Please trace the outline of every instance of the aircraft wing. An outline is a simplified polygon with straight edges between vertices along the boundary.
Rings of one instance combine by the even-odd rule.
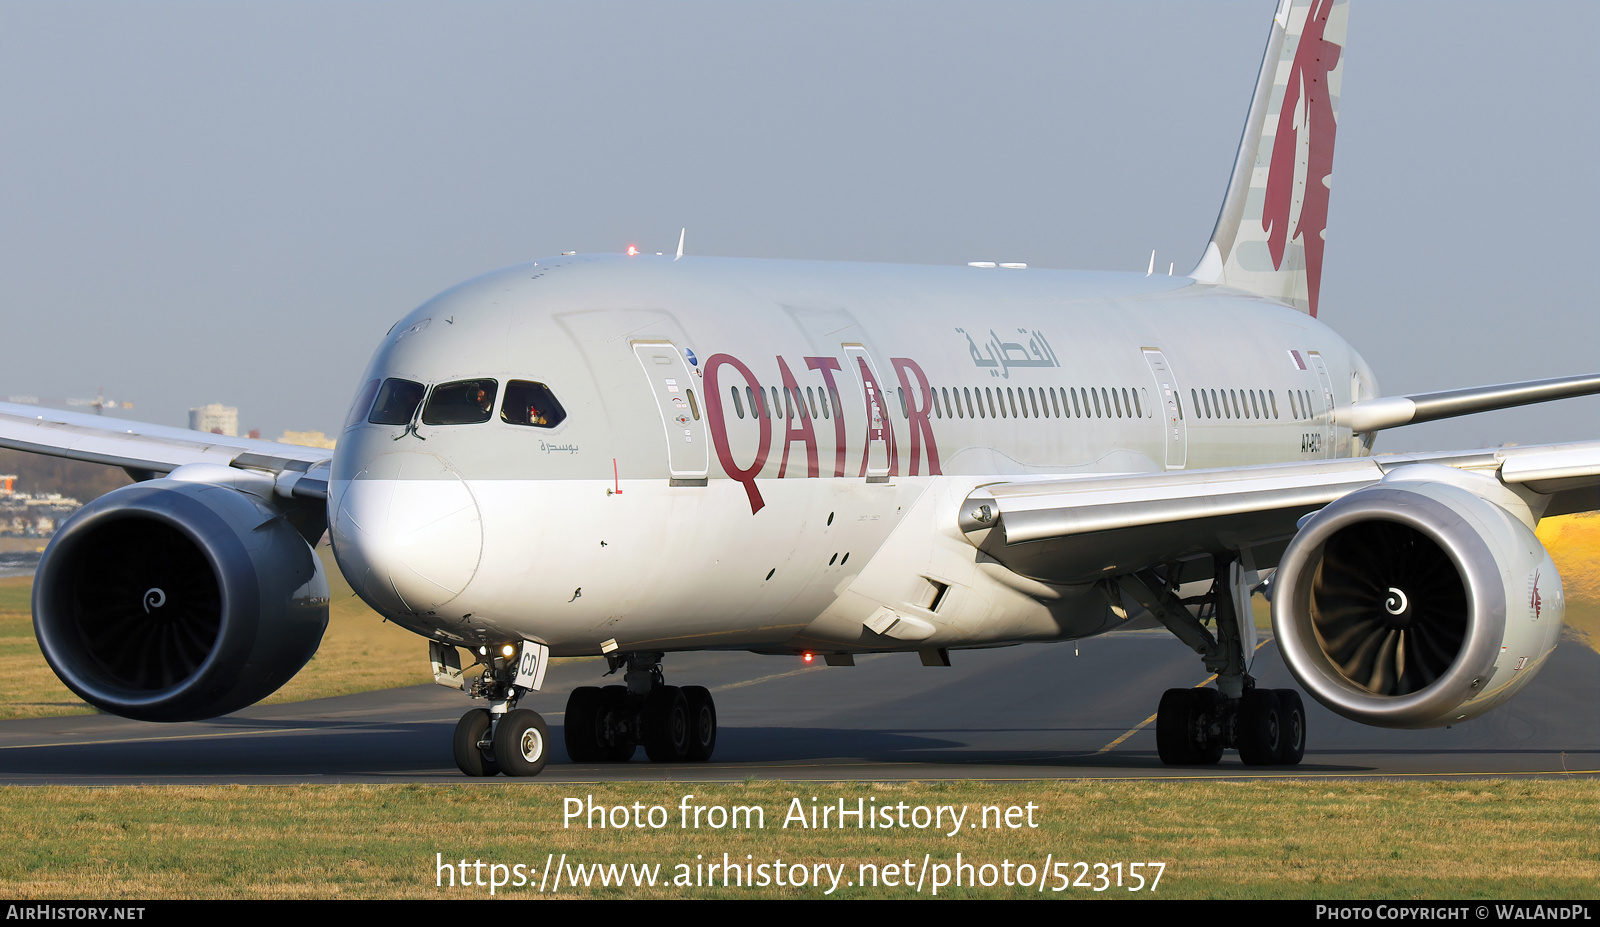
[[[995,561],[1020,574],[1053,583],[1083,583],[1137,571],[1155,564],[1178,564],[1184,581],[1210,578],[1210,554],[1237,550],[1247,571],[1274,566],[1305,517],[1350,492],[1379,483],[1389,475],[1409,467],[1449,468],[1489,476],[1527,502],[1535,517],[1600,509],[1600,441],[1547,446],[1507,447],[1455,453],[1421,453],[1101,478],[1080,478],[992,483],[976,490],[962,504],[959,525],[969,541]]]
[[[228,436],[11,403],[0,403],[0,447],[125,468],[138,479],[149,479],[191,464],[207,464],[236,469],[264,472],[273,476],[280,496],[316,499],[326,497],[327,465],[332,456],[331,450]]]

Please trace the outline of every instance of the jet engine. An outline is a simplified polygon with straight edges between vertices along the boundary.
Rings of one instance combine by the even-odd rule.
[[[51,667],[69,688],[95,707],[137,720],[174,722],[212,717],[238,710],[267,696],[288,681],[315,653],[327,624],[329,590],[319,560],[284,511],[272,503],[270,476],[256,476],[266,490],[261,496],[227,485],[188,481],[178,476],[126,486],[88,504],[62,527],[42,558],[34,580],[33,613],[38,642]],[[250,477],[234,470],[237,484],[250,484]]]
[[[1394,728],[1433,728],[1475,718],[1506,700],[1530,680],[1558,641],[1565,607],[1560,579],[1552,560],[1528,526],[1527,505],[1492,478],[1429,464],[1400,468],[1378,484],[1346,495],[1310,517],[1285,551],[1273,583],[1272,623],[1285,661],[1305,690],[1331,710],[1361,723]]]

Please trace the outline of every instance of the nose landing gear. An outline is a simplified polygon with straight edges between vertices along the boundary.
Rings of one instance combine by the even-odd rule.
[[[461,670],[459,654],[453,646],[437,641],[429,642],[436,683],[464,690],[471,698],[488,700],[491,707],[468,710],[456,725],[452,744],[456,766],[469,777],[488,777],[503,773],[510,776],[538,776],[548,761],[550,738],[545,720],[535,711],[515,708],[519,698],[542,685],[549,648],[531,641],[501,646],[491,657],[488,648],[479,648],[480,663],[484,668],[480,675],[469,677]]]

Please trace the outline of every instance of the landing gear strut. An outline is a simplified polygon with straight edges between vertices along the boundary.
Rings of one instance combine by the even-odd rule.
[[[1157,715],[1157,745],[1160,758],[1166,765],[1202,765],[1218,763],[1225,748],[1235,748],[1247,765],[1296,765],[1302,760],[1306,742],[1305,708],[1297,692],[1291,689],[1272,690],[1257,688],[1254,679],[1246,672],[1254,647],[1254,630],[1248,614],[1248,580],[1236,560],[1218,556],[1211,592],[1185,600],[1177,595],[1176,569],[1169,569],[1165,578],[1153,568],[1118,578],[1118,586],[1203,657],[1207,670],[1217,675],[1217,689],[1168,689],[1161,700]],[[1203,622],[1215,618],[1215,636]],[[1200,617],[1190,612],[1189,605],[1199,605]]]
[[[451,646],[434,641],[430,646],[437,681],[463,688],[470,697],[489,700],[490,707],[466,711],[456,726],[453,738],[453,753],[458,768],[470,777],[486,777],[504,773],[509,776],[536,776],[543,770],[548,758],[550,739],[545,721],[537,712],[514,707],[521,697],[542,683],[544,661],[549,654],[546,647],[528,642],[504,645],[493,657],[482,651],[484,671],[476,677],[466,677],[460,668],[459,656]]]
[[[652,762],[705,761],[714,752],[717,726],[715,704],[708,690],[701,686],[679,687],[665,685],[659,652],[632,652],[607,655],[613,672],[626,666],[625,686],[579,687],[568,698],[564,736],[568,753],[575,762],[627,762],[633,755],[637,746],[642,745]]]

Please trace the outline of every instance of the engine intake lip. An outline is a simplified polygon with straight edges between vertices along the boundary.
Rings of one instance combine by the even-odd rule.
[[[71,690],[92,704],[113,707],[121,715],[147,720],[172,720],[167,705],[217,697],[228,692],[234,683],[225,667],[242,663],[259,624],[260,598],[249,554],[222,516],[191,496],[152,485],[129,487],[90,503],[63,526],[41,560],[34,584],[33,606],[35,633],[46,659]],[[162,571],[146,550],[128,558],[154,571],[146,581],[131,573],[141,565],[104,562],[114,542],[142,538],[182,562]],[[111,585],[84,593],[79,583],[98,569],[124,572]],[[129,640],[127,622],[147,645],[138,653],[118,653],[116,639]],[[118,594],[133,597],[113,616],[91,610]],[[180,605],[187,598],[186,615],[169,617],[161,613]],[[175,574],[190,587],[187,592],[171,587]],[[163,657],[154,664],[147,659],[153,646]]]
[[[1291,542],[1280,561],[1272,606],[1273,625],[1281,652],[1295,678],[1319,701],[1341,715],[1363,723],[1396,728],[1423,728],[1447,722],[1491,675],[1505,633],[1507,606],[1498,563],[1479,531],[1452,505],[1435,497],[1435,493],[1465,508],[1494,505],[1457,487],[1428,483],[1424,492],[1398,483],[1371,487],[1350,494],[1322,509]],[[1446,669],[1423,687],[1398,695],[1378,694],[1346,676],[1326,651],[1313,617],[1312,598],[1329,543],[1347,529],[1374,522],[1387,522],[1407,527],[1438,548],[1455,570],[1465,595],[1465,614],[1460,646]],[[1396,600],[1385,603],[1396,627],[1412,619],[1413,603]]]

